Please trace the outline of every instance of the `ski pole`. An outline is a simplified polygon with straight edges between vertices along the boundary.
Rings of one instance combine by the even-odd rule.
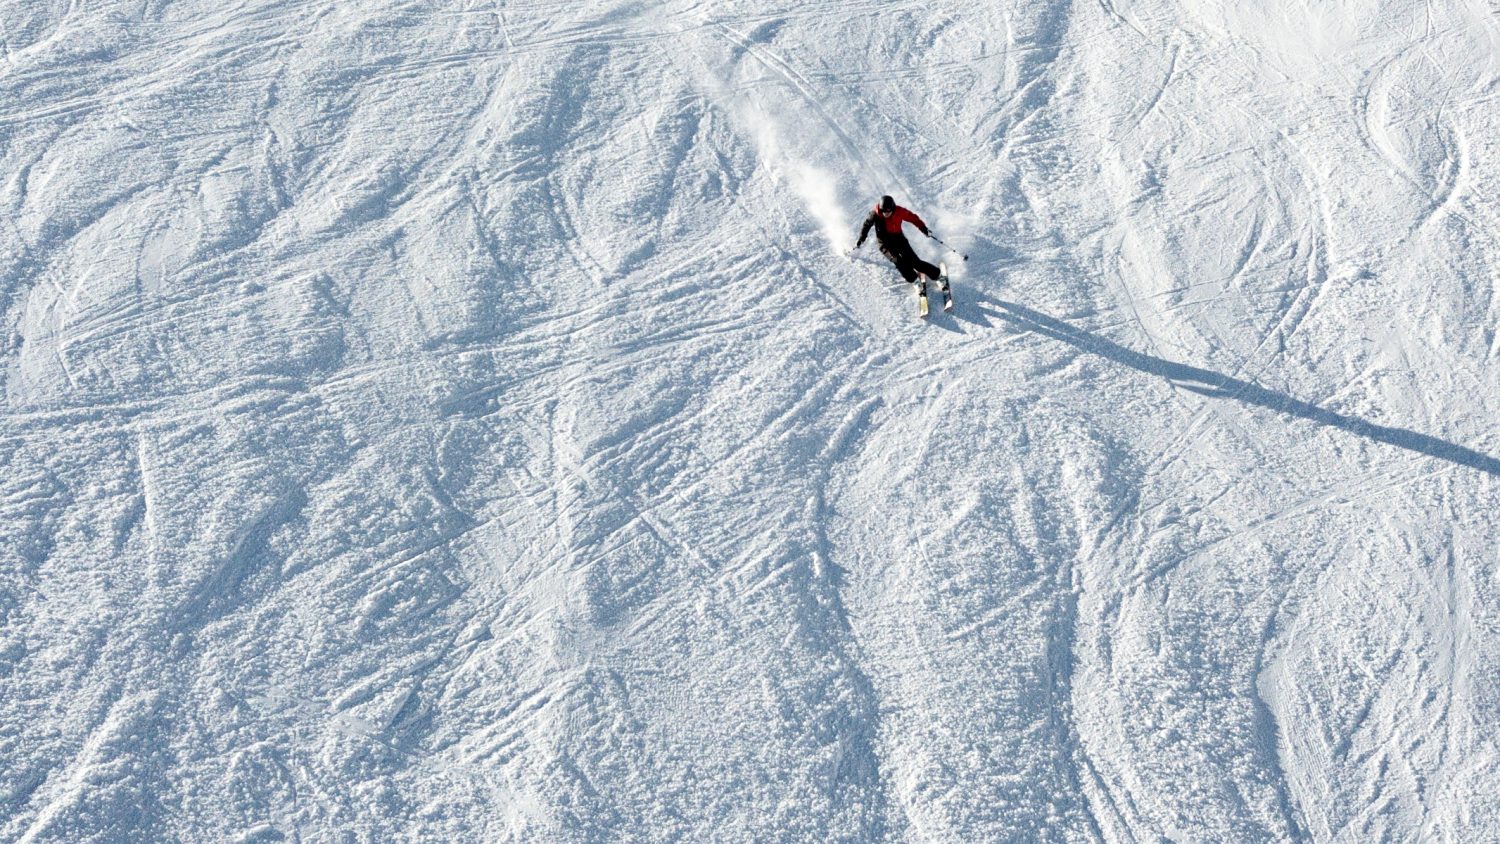
[[[960,256],[965,261],[969,260],[966,254],[961,253],[949,246],[934,234],[929,232],[929,237]]]

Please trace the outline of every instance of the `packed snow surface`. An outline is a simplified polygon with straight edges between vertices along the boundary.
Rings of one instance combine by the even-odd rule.
[[[1500,434],[1500,8],[1493,0],[898,2],[276,2],[0,0],[0,840],[21,842],[292,841],[1500,841]],[[883,192],[922,215],[954,252],[907,229],[920,253],[952,270],[958,308],[919,321],[912,294],[870,244],[849,255],[860,221]]]

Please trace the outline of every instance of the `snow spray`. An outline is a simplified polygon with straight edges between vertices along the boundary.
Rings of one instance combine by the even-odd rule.
[[[758,107],[748,104],[736,110],[743,125],[753,127],[752,138],[761,160],[779,174],[802,202],[811,217],[817,222],[834,253],[838,254],[848,250],[853,245],[850,224],[839,199],[836,179],[827,171],[815,165],[794,159],[786,150],[778,124]]]

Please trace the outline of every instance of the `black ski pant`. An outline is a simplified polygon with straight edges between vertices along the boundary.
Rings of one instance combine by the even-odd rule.
[[[896,267],[906,282],[911,283],[916,281],[919,273],[935,280],[939,277],[940,268],[918,257],[905,236],[888,238],[880,243],[880,252]]]

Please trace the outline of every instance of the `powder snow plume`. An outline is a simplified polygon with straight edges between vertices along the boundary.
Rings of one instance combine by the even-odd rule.
[[[748,104],[734,110],[737,118],[744,126],[753,127],[752,137],[760,159],[782,178],[800,199],[808,213],[818,224],[834,254],[846,251],[854,244],[850,224],[840,199],[837,180],[827,170],[796,158],[782,141],[783,134],[779,123],[757,106]]]

